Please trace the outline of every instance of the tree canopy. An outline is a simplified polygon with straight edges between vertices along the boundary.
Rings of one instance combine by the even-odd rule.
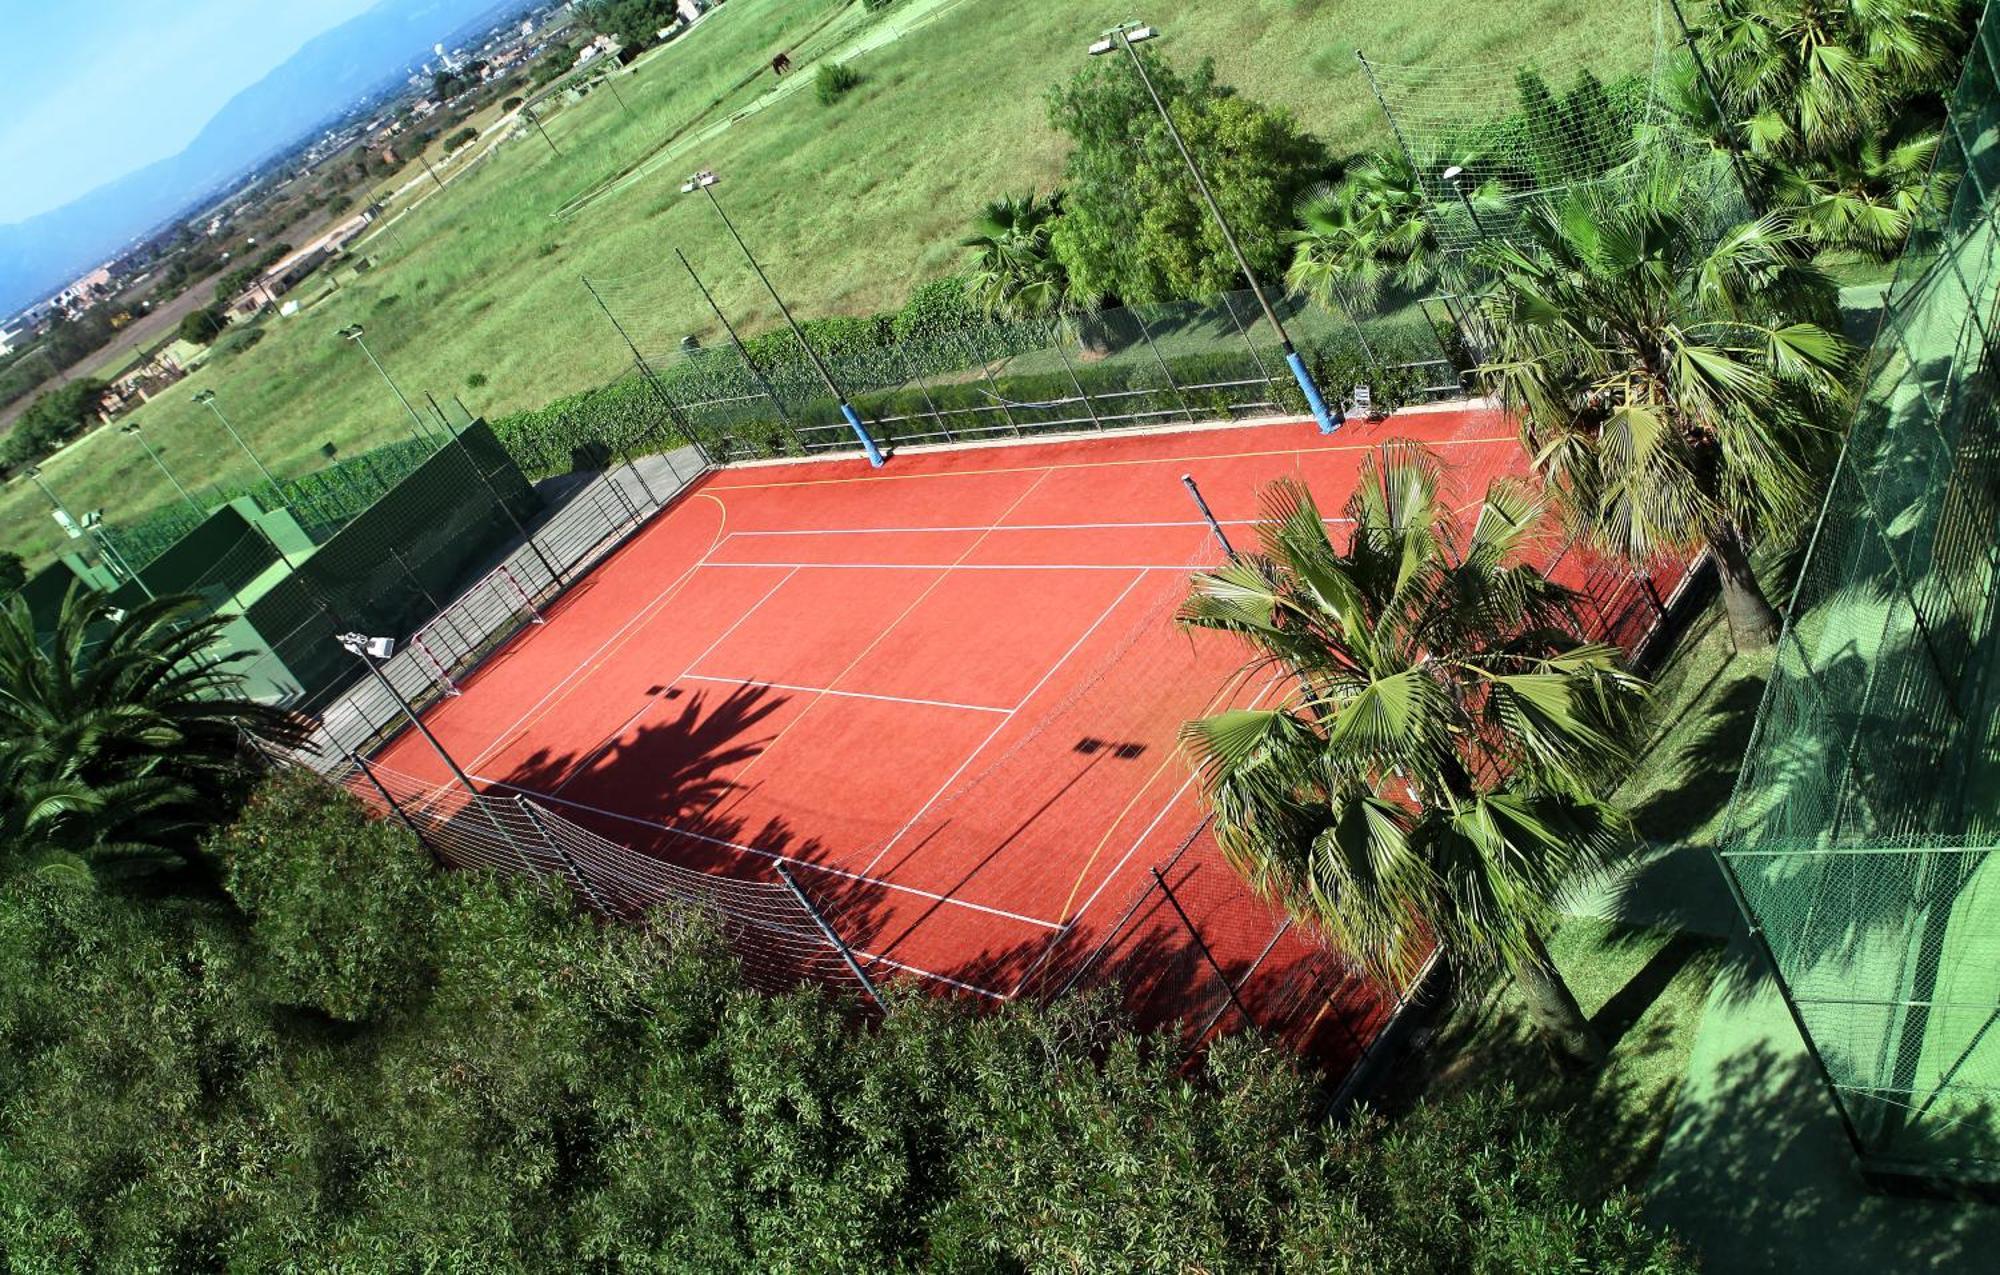
[[[0,1055],[12,1080],[0,1099],[0,1251],[25,1268],[912,1270],[1511,1270],[1526,1256],[1543,1267],[1687,1270],[1671,1243],[1637,1223],[1633,1204],[1579,1181],[1573,1142],[1499,1094],[1381,1124],[1330,1125],[1317,1118],[1311,1079],[1251,1044],[1221,1044],[1194,1075],[1093,1001],[980,1015],[959,1004],[906,995],[884,1022],[864,1022],[853,1003],[810,991],[769,998],[745,989],[717,936],[696,918],[657,915],[645,926],[605,925],[515,880],[436,870],[398,824],[369,821],[350,795],[299,774],[277,777],[210,846],[226,870],[226,900],[147,899],[27,873],[0,879]]]
[[[1070,276],[1073,294],[1083,300],[1113,295],[1131,303],[1198,297],[1242,286],[1240,271],[1170,135],[1125,56],[1096,59],[1049,95],[1050,122],[1074,142],[1062,179],[1066,205],[1051,237],[1056,256]],[[1212,62],[1205,60],[1186,78],[1156,55],[1142,51],[1150,77],[1258,275],[1277,279],[1287,265],[1294,204],[1300,193],[1324,177],[1328,162],[1322,146],[1284,110],[1264,106],[1217,82]]]

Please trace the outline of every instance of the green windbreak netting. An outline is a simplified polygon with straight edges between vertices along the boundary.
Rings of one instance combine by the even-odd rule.
[[[1988,1179],[2000,1173],[2000,861],[1992,852],[2000,837],[2000,650],[1993,603],[2000,524],[2000,425],[1995,418],[1994,343],[2000,287],[2000,239],[1993,224],[2000,183],[2000,13],[1989,8],[1966,60],[1939,163],[1956,181],[1949,203],[1923,218],[1899,261],[1848,438],[1802,572],[1720,848],[1871,1170]]]

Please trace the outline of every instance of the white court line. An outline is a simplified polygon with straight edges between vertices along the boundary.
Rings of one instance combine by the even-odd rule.
[[[710,567],[784,569],[858,569],[930,571],[1043,571],[1047,570],[1140,572],[1164,570],[1199,570],[1187,562],[1138,564],[1027,563],[1021,564],[993,564],[866,562],[751,562],[711,560],[700,565]]]
[[[1117,609],[1144,578],[1144,572],[1139,572],[1100,615],[1044,673],[992,732],[971,752],[931,796],[881,848],[865,867],[864,872],[871,871],[889,851],[945,793],[992,741],[1033,698],[1054,675]]]
[[[868,876],[849,870],[805,859],[795,858],[764,849],[677,827],[663,821],[647,819],[544,793],[481,775],[470,774],[476,781],[522,793],[531,797],[644,827],[660,830],[802,868],[807,868],[885,889],[913,895],[939,903],[968,909],[1051,930],[1063,929],[1059,923]]]
[[[1011,994],[1003,994],[979,985],[967,982],[878,954],[871,953],[859,948],[852,948],[855,953],[871,962],[890,966],[896,969],[941,982],[962,990],[978,994],[999,1001],[1011,1000]]]
[[[578,679],[586,680],[597,671],[598,657],[615,642],[621,641],[634,627],[649,623],[675,592],[695,575],[703,561],[698,560],[688,566],[610,634],[586,657],[580,661],[502,731],[496,734],[489,745],[471,758],[468,764],[475,767],[490,759],[509,743],[517,730],[550,700],[569,693],[565,688]],[[585,577],[594,576],[609,566],[617,553],[594,565]],[[639,536],[625,543],[634,545],[643,537]]]
[[[741,529],[724,536],[724,542],[740,536],[803,536],[869,534],[948,533],[979,533],[1118,529],[1206,528],[1208,524],[1201,519],[1177,521],[1089,522],[1082,523],[930,526],[886,527],[840,527],[809,529]],[[1268,520],[1262,519],[1222,519],[1224,526],[1254,526]],[[1346,518],[1324,518],[1327,523],[1348,522]]]
[[[790,580],[795,571],[789,572],[748,608],[689,663],[679,677],[661,684],[663,694],[717,647]],[[573,767],[567,776],[556,785],[553,791],[558,794],[568,783],[581,776],[589,766],[611,749],[628,728],[658,702],[660,694],[652,696],[594,751]],[[694,566],[697,570],[702,564],[698,561]]]
[[[702,681],[792,691],[822,695],[853,698],[979,712],[1008,714],[1015,710],[996,706],[969,704],[929,699],[768,682],[757,678],[729,677],[684,673],[676,681]]]

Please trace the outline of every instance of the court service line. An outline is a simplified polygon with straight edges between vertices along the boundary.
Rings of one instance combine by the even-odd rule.
[[[694,840],[802,868],[810,869],[886,890],[914,895],[936,903],[963,908],[1045,929],[1061,930],[1059,923],[1028,915],[862,874],[848,869],[791,856],[679,827],[664,821],[644,818],[557,796],[478,774],[470,774],[475,781],[518,792],[530,797],[658,831],[664,831]]]
[[[1145,577],[1145,572],[1139,572],[1097,618],[1045,672],[1021,699],[980,743],[962,761],[925,802],[879,850],[864,868],[864,872],[871,872],[886,854],[903,838],[986,749],[992,741],[1037,694],[1124,601]]]
[[[934,478],[964,478],[994,475],[1071,470],[1205,462],[1285,456],[1315,455],[1375,450],[1394,439],[1383,438],[1372,442],[1311,447],[1299,447],[1187,456],[1171,456],[1000,467],[988,469],[939,471],[927,473],[873,474],[754,483],[711,484],[719,491],[732,491],[843,484],[862,484],[917,481]],[[1428,449],[1509,443],[1519,446],[1519,434],[1463,439],[1415,440]]]
[[[606,737],[605,741],[587,757],[576,764],[564,778],[554,786],[553,792],[559,793],[571,782],[586,772],[587,768],[612,749],[623,734],[640,718],[659,702],[661,697],[711,653],[767,601],[797,574],[795,569],[782,577],[776,583],[687,664],[680,675],[663,683],[659,692],[649,696],[639,708]]]
[[[721,511],[721,520],[708,548],[645,605],[634,612],[625,623],[608,635],[590,655],[581,660],[506,728],[496,734],[490,744],[472,757],[468,764],[475,768],[515,741],[532,721],[540,721],[540,711],[551,699],[566,696],[571,682],[579,678],[586,678],[596,671],[600,655],[615,642],[621,644],[633,627],[647,622],[693,578],[705,560],[726,538],[728,507],[723,500],[708,491],[695,492],[694,497],[713,501]],[[620,553],[614,553],[611,558],[596,565],[589,574],[594,575],[608,566]],[[643,537],[635,537],[620,549],[636,546]]]
[[[962,703],[948,701],[770,682],[755,678],[706,675],[684,673],[676,681],[701,681],[851,698],[987,713],[1010,714],[1013,709],[997,706]]]

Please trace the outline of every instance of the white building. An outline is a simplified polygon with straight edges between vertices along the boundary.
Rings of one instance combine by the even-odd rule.
[[[4,357],[11,352],[11,344],[14,335],[0,329],[0,357]]]

